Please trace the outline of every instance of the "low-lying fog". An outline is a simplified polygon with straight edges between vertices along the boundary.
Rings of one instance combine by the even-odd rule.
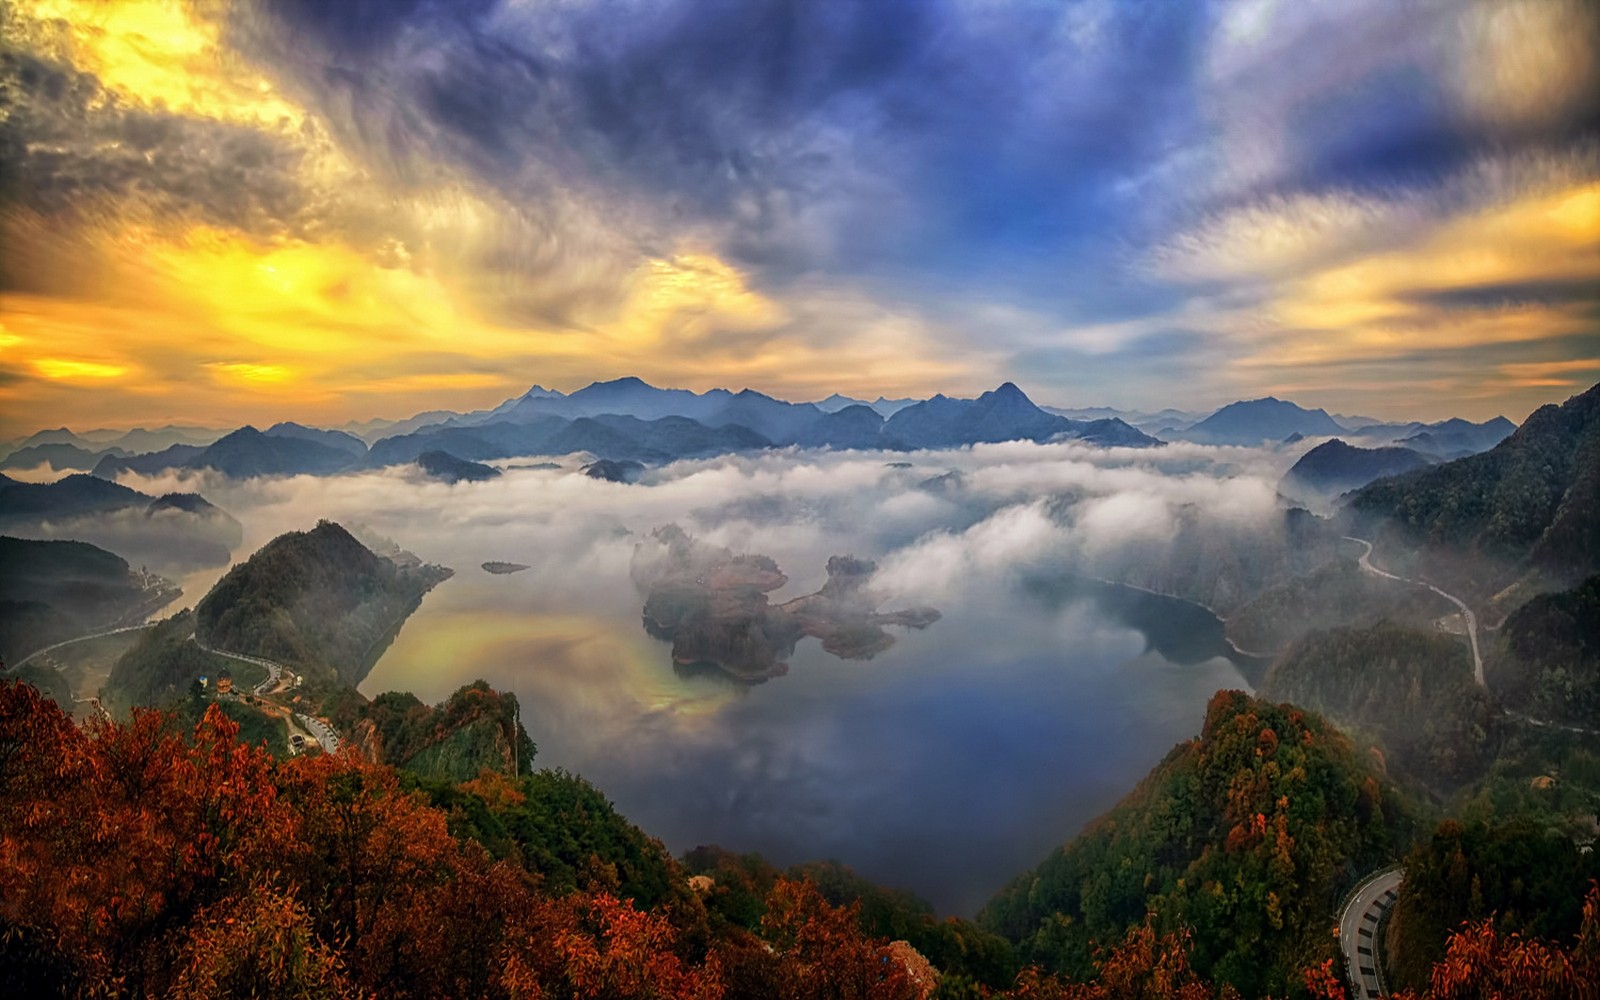
[[[122,479],[143,491],[198,490],[245,524],[244,556],[271,537],[328,518],[382,535],[457,574],[430,594],[361,687],[366,694],[405,688],[432,702],[479,676],[518,694],[542,764],[574,770],[600,785],[625,814],[677,852],[706,842],[763,854],[778,863],[836,857],[876,880],[917,890],[946,912],[972,913],[997,889],[1122,796],[1177,741],[1194,734],[1213,691],[1247,684],[1228,658],[1167,660],[1140,633],[1092,600],[1045,603],[1019,585],[1028,573],[1117,576],[1130,560],[1160,559],[1186,508],[1226,531],[1274,530],[1275,485],[1293,454],[1176,444],[1155,452],[1017,443],[934,453],[777,453],[677,463],[626,486],[558,470],[516,468],[532,460],[510,460],[499,480],[446,486],[403,468],[340,477],[237,481],[198,476]],[[896,644],[869,661],[840,660],[803,638],[785,675],[748,688],[714,676],[679,676],[663,643],[641,628],[642,595],[629,577],[637,545],[669,522],[703,542],[772,557],[789,579],[773,603],[818,590],[830,555],[851,554],[880,562],[875,584],[887,607],[932,606],[944,616],[922,632],[890,626]],[[199,600],[220,569],[184,578],[185,605]],[[526,572],[493,576],[479,568],[487,560],[528,564]]]

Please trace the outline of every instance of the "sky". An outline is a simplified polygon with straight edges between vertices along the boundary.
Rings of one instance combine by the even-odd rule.
[[[1041,403],[1201,410],[1267,393],[1340,412],[1408,419],[1521,417],[1600,381],[1600,6],[1581,0],[467,0],[20,0],[0,7],[0,437],[47,427],[348,420],[490,406],[536,383],[567,391],[624,374],[693,389],[750,387],[785,398],[971,395],[1013,379]]]

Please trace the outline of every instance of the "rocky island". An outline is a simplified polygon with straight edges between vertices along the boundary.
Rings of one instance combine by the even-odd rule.
[[[498,575],[505,575],[517,573],[529,569],[528,565],[518,563],[499,561],[489,561],[481,563],[481,568],[488,573]]]
[[[940,618],[939,611],[926,607],[879,613],[879,598],[869,586],[877,564],[849,556],[833,556],[827,564],[828,580],[819,591],[778,605],[771,604],[768,595],[789,581],[770,556],[734,553],[725,548],[698,542],[676,525],[666,525],[635,549],[633,580],[646,595],[642,623],[651,636],[671,642],[674,667],[690,673],[711,669],[745,684],[759,683],[787,672],[787,662],[800,639],[811,635],[821,640],[824,650],[842,659],[867,660],[889,648],[895,641],[886,626],[924,629]]]

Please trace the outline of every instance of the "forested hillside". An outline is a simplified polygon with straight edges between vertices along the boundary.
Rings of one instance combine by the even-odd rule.
[[[693,1000],[949,1000],[987,996],[996,1000],[1224,1000],[1241,994],[1206,980],[1204,968],[1256,995],[1247,980],[1326,1000],[1344,996],[1324,952],[1327,911],[1302,905],[1293,888],[1331,905],[1322,893],[1337,846],[1380,849],[1396,826],[1387,793],[1350,763],[1348,748],[1314,719],[1230,693],[1218,696],[1201,739],[1180,746],[1125,803],[990,910],[1030,929],[1023,956],[1076,969],[1079,983],[1027,966],[1008,982],[1012,958],[1004,944],[961,921],[936,922],[912,897],[871,886],[835,864],[802,866],[777,876],[761,860],[702,849],[678,864],[581,779],[550,771],[515,778],[490,773],[465,783],[416,778],[348,752],[280,760],[236,741],[237,727],[214,705],[187,731],[176,717],[141,711],[130,722],[82,729],[26,684],[0,681],[0,995],[29,997],[152,996],[440,997]],[[1554,940],[1521,939],[1485,922],[1451,936],[1420,1000],[1496,995],[1578,996],[1576,983],[1600,981],[1600,892],[1591,891],[1574,943],[1569,937],[1581,889],[1561,890],[1581,874],[1550,841],[1537,885],[1514,882],[1519,837],[1490,837],[1491,851],[1468,851],[1476,878],[1420,916],[1422,928],[1505,901],[1526,928]],[[1094,913],[1032,925],[1028,907],[1076,892]],[[1082,923],[1093,918],[1106,932],[1089,948]],[[1165,824],[1176,852],[1149,840]],[[1176,881],[1156,871],[1180,863],[1187,874]],[[1253,812],[1282,790],[1276,813]],[[1314,818],[1321,806],[1350,821]],[[1310,964],[1292,970],[1298,944]],[[1223,838],[1221,848],[1184,828]],[[1203,805],[1226,799],[1221,817]]]
[[[1261,691],[1262,697],[1291,703],[1321,713],[1344,728],[1368,735],[1390,752],[1390,764],[1435,788],[1452,789],[1481,774],[1494,750],[1498,713],[1488,694],[1474,682],[1472,658],[1463,639],[1384,622],[1368,628],[1343,627],[1311,632],[1293,645],[1269,670]]]
[[[108,709],[124,717],[135,707],[168,707],[187,694],[190,686],[203,676],[215,677],[223,666],[243,670],[248,668],[207,652],[194,642],[195,614],[186,609],[140,634],[138,642],[116,662],[100,695]]]
[[[1488,681],[1509,706],[1541,717],[1600,729],[1600,575],[1595,575],[1569,591],[1537,596],[1509,615],[1489,658]]]
[[[1344,735],[1316,715],[1229,691],[1213,697],[1200,737],[1180,745],[1125,799],[1069,843],[1000,892],[980,916],[980,924],[1018,942],[1023,960],[1076,976],[1088,974],[1095,947],[1118,940],[1150,914],[1156,929],[1192,934],[1194,967],[1201,976],[1232,984],[1247,996],[1280,995],[1301,983],[1301,971],[1335,955],[1328,925],[1341,893],[1363,872],[1400,852],[1414,830],[1413,807],[1358,754]]]
[[[0,536],[0,658],[11,664],[52,643],[136,621],[178,594],[178,589],[165,579],[134,572],[122,557],[86,542],[24,539]]]
[[[1490,451],[1374,483],[1355,493],[1349,505],[1360,522],[1372,527],[1390,526],[1397,541],[1423,548],[1439,572],[1486,597],[1531,569],[1569,585],[1600,568],[1600,388],[1600,384],[1560,404],[1538,408],[1513,434]]]
[[[1386,946],[1391,957],[1390,970],[1394,985],[1420,990],[1428,987],[1433,965],[1444,958],[1450,933],[1468,922],[1488,921],[1503,934],[1520,934],[1534,939],[1565,940],[1579,932],[1583,918],[1582,896],[1600,876],[1600,857],[1566,838],[1519,819],[1496,825],[1466,825],[1452,820],[1442,823],[1431,839],[1417,846],[1406,858],[1406,881],[1388,926]],[[1589,985],[1600,989],[1600,980]]]
[[[1296,639],[1311,631],[1342,625],[1370,625],[1384,619],[1425,627],[1434,619],[1455,612],[1454,606],[1428,589],[1362,572],[1354,556],[1334,558],[1312,571],[1266,589],[1227,618],[1227,637],[1242,649],[1269,656],[1283,651]]]
[[[208,646],[289,663],[316,677],[347,686],[357,685],[428,590],[451,574],[439,566],[406,567],[373,554],[338,524],[323,520],[310,532],[293,532],[277,537],[223,577],[197,606],[197,637]]]

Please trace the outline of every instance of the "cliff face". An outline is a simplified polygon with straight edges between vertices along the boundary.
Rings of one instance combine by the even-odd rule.
[[[370,759],[429,777],[458,782],[473,779],[485,770],[505,774],[528,770],[537,749],[518,722],[518,706],[514,695],[494,691],[485,681],[478,681],[460,688],[440,705],[428,706],[410,693],[387,692],[368,702],[350,699],[333,712],[333,723],[347,735],[347,742]]]

